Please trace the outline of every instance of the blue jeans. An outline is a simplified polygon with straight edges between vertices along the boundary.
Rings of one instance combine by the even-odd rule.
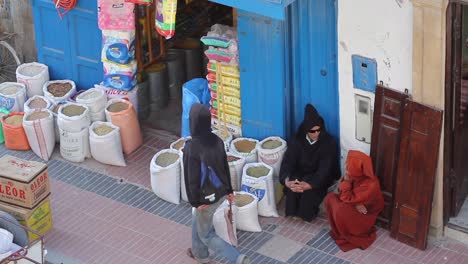
[[[236,248],[226,242],[216,234],[213,224],[213,216],[217,208],[225,199],[221,199],[220,201],[203,210],[194,209],[192,216],[192,253],[197,260],[202,263],[209,263],[209,248],[217,254],[226,258],[232,263],[240,264],[244,263],[246,256],[241,254]]]

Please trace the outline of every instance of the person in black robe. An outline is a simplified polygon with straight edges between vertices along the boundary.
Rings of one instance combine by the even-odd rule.
[[[304,119],[299,128],[295,137],[289,142],[288,147],[282,162],[279,176],[281,184],[285,186],[284,190],[286,199],[286,207],[285,212],[286,216],[299,217],[308,222],[312,221],[317,215],[319,211],[319,206],[326,195],[328,189],[340,176],[338,147],[331,135],[327,133],[323,119],[312,105],[307,104],[305,108]]]

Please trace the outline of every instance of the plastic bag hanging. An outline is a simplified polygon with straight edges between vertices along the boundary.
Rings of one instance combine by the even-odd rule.
[[[156,29],[159,34],[167,39],[169,39],[173,37],[175,33],[176,18],[177,6],[177,0],[156,0],[156,10],[155,25]]]

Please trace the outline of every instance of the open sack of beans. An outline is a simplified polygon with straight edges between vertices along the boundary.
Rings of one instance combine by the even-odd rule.
[[[51,103],[46,97],[38,95],[34,95],[34,96],[28,99],[24,104],[24,112],[30,112],[35,110],[46,109],[50,109],[51,105]]]
[[[53,81],[49,81],[43,84],[43,90],[44,96],[52,102],[62,101],[67,100],[71,97],[72,94],[76,92],[76,87],[74,81],[70,80],[57,80]]]
[[[229,131],[221,130],[222,131],[220,134],[219,130],[213,130],[214,135],[215,134],[222,139],[224,143],[226,153],[228,150],[229,152],[230,145],[233,139],[233,136]]]
[[[246,161],[246,163],[250,163],[257,162],[257,148],[258,140],[253,139],[249,138],[237,138],[232,141],[230,147],[230,152],[237,155],[244,157]]]
[[[181,138],[177,140],[170,144],[170,149],[174,149],[179,151],[180,153],[181,175],[181,199],[184,201],[188,202],[188,199],[186,190],[185,185],[184,171],[183,160],[183,148],[185,143],[188,138]]]
[[[234,199],[234,206],[238,208],[235,212],[235,219],[236,228],[240,230],[251,232],[261,232],[262,229],[259,223],[258,214],[258,198],[250,193],[239,191],[241,192],[235,192]],[[224,204],[228,206],[228,201],[226,200]]]
[[[257,149],[258,151],[258,161],[267,164],[273,168],[273,177],[274,187],[276,194],[276,202],[279,202],[283,195],[283,190],[282,186],[279,182],[279,174],[281,166],[282,161],[285,153],[287,149],[287,145],[286,141],[279,137],[269,137],[259,142]]]
[[[89,142],[89,128],[90,124],[89,109],[83,105],[72,103],[67,103],[59,108],[58,113],[58,118],[57,122],[59,127],[60,141],[60,153],[64,159],[74,162],[81,162],[91,157]]]
[[[180,153],[178,150],[170,149],[166,149],[158,152],[152,159],[150,165],[151,179],[151,183],[152,189],[157,196],[166,201],[176,204],[180,204],[181,177],[184,177],[181,174],[181,164]]]
[[[242,181],[242,185],[241,190],[255,195],[258,199],[258,211],[259,215],[267,217],[278,217],[276,206],[275,191],[273,181],[273,168],[263,163],[249,163],[244,166],[243,170]]]
[[[23,126],[31,148],[35,154],[39,156],[42,160],[48,161],[52,155],[55,145],[55,131],[53,116],[51,111],[47,109],[40,109],[25,113],[23,120]]]
[[[133,106],[129,101],[122,99],[113,99],[108,102],[105,111],[107,121],[112,123],[120,128],[120,133],[122,145],[124,153],[128,155],[134,151],[143,144],[143,140],[139,123],[137,114]]]
[[[5,144],[6,148],[14,150],[29,150],[30,148],[29,142],[23,127],[23,122],[24,112],[13,112],[9,114],[2,117],[2,123],[5,140]]]
[[[237,230],[236,225],[237,221],[238,209],[236,205],[232,205],[232,214],[230,219],[229,212],[229,203],[222,203],[216,210],[213,216],[213,224],[216,234],[229,244],[237,248],[238,243],[237,238]]]
[[[91,88],[77,95],[76,100],[77,103],[85,105],[89,108],[90,114],[91,122],[98,121],[106,121],[105,110],[107,102],[107,96],[104,91],[96,88]]]
[[[227,160],[228,162],[231,179],[231,183],[233,190],[238,191],[240,191],[241,187],[241,181],[242,177],[243,169],[244,166],[246,161],[245,158],[239,155],[234,154],[230,152],[227,152]]]
[[[26,100],[26,89],[25,85],[21,83],[11,82],[5,82],[0,84],[0,107],[5,109],[11,112],[22,112],[24,104]]]
[[[126,166],[126,164],[123,153],[122,148],[120,136],[120,128],[116,126],[109,122],[103,122],[97,121],[93,122],[89,129],[89,137],[90,149],[92,157],[99,162],[106,164],[117,166]]]

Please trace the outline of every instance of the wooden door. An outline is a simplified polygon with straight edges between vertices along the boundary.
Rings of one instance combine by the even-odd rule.
[[[407,100],[405,104],[399,158],[392,219],[391,236],[402,242],[420,249],[425,249],[427,245],[427,238],[429,227],[431,213],[435,174],[437,166],[442,120],[442,111],[434,109],[424,105]]]
[[[375,107],[372,133],[371,154],[375,173],[379,178],[383,195],[384,195],[385,207],[381,214],[379,215],[377,224],[387,229],[390,229],[393,206],[393,196],[398,164],[400,146],[401,130],[400,132],[401,121],[403,113],[404,103],[409,96],[400,92],[381,86],[377,86],[375,100]]]

